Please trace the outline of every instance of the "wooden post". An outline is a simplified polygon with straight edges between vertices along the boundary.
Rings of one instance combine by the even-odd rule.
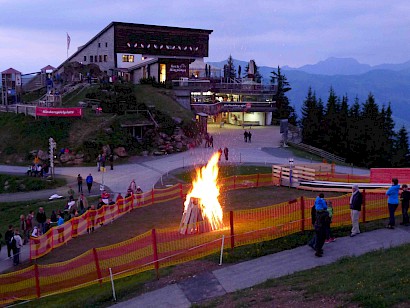
[[[231,243],[231,250],[233,251],[235,246],[234,233],[234,224],[233,211],[230,211],[230,227]]]
[[[179,183],[180,192],[180,196],[182,200],[183,198],[183,190],[182,183]]]
[[[102,276],[100,267],[97,253],[96,248],[93,248],[94,261],[95,261],[97,275],[100,286],[102,285]]]
[[[40,298],[41,294],[40,289],[39,274],[38,265],[36,264],[34,264],[35,279],[36,291],[37,298]]]
[[[154,194],[154,187],[151,192],[151,201],[153,205],[154,203],[154,199],[155,201]]]
[[[365,223],[366,221],[366,191],[364,188],[363,193],[363,197],[362,212],[362,222]]]
[[[301,231],[304,232],[305,230],[305,205],[304,198],[302,195],[300,201],[301,218]]]
[[[157,247],[156,230],[154,229],[152,229],[152,241],[153,251],[154,265],[156,273],[157,279],[159,279],[159,270],[158,253]]]

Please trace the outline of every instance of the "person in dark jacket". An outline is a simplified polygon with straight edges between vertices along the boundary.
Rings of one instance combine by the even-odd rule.
[[[311,209],[311,222],[314,230],[314,228],[316,220],[316,209],[314,204]],[[312,249],[316,250],[316,234],[315,232],[312,238],[309,242],[308,244]]]
[[[315,245],[315,249],[316,251],[315,256],[322,257],[323,253],[323,246],[325,242],[326,235],[326,231],[330,222],[329,215],[327,208],[327,204],[324,198],[324,194],[320,193],[318,197],[317,197],[315,201],[316,217],[315,224],[314,224],[316,240]]]
[[[36,219],[39,225],[39,228],[42,234],[46,233],[45,232],[45,223],[47,218],[43,207],[40,207],[38,213],[36,215]]]
[[[410,224],[408,212],[410,200],[410,191],[408,191],[408,186],[405,184],[403,184],[402,187],[402,192],[400,197],[402,204],[402,221],[400,224],[402,225],[409,226]]]
[[[399,202],[399,195],[400,185],[398,185],[398,179],[393,177],[392,182],[392,186],[387,190],[386,194],[388,197],[389,220],[389,224],[385,227],[389,229],[394,229],[395,223],[395,210],[397,209]]]
[[[8,258],[11,258],[12,254],[11,256],[12,248],[10,242],[11,239],[14,235],[13,225],[9,225],[8,229],[5,233],[5,239],[7,248]]]
[[[361,208],[361,207],[363,200],[362,195],[357,184],[356,186],[356,184],[352,186],[352,194],[350,198],[350,205],[351,215],[352,227],[350,237],[353,237],[360,233],[359,224],[359,219]]]

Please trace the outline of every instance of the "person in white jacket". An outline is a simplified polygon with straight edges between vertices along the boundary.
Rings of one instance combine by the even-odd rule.
[[[13,263],[15,266],[19,265],[20,257],[20,250],[23,245],[23,241],[19,233],[19,229],[15,229],[14,235],[13,237],[15,241],[15,245],[12,246],[13,254]]]

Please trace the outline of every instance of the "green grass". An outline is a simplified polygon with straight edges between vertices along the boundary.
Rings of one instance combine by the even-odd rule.
[[[187,123],[191,121],[194,115],[191,111],[184,108],[180,105],[173,99],[173,95],[172,90],[169,90],[161,88],[156,88],[150,85],[135,85],[134,90],[138,102],[143,103],[147,106],[154,106],[158,110],[165,112],[172,117],[176,117],[180,118]]]
[[[93,86],[81,87],[69,93],[63,97],[62,101],[64,106],[69,107],[78,107],[78,102],[83,101],[86,97],[87,94],[95,91],[98,87],[98,85],[91,85]]]
[[[407,260],[410,260],[410,245],[407,244],[399,247],[372,252],[359,257],[349,257],[343,258],[333,264],[319,267],[278,279],[270,280],[259,286],[259,288],[268,288],[280,286],[285,286],[295,290],[302,290],[306,291],[306,297],[311,298],[320,296],[335,297],[342,299],[346,304],[351,303],[356,303],[363,307],[390,307],[396,304],[410,304],[410,288],[408,287],[410,282],[410,274]]]
[[[272,168],[267,166],[240,165],[230,165],[226,166],[224,165],[219,167],[219,177],[224,178],[233,176],[238,175],[246,175],[259,174],[257,173],[264,174],[268,174],[272,172]],[[181,171],[181,169],[173,170],[172,175],[176,178],[182,181],[187,183],[191,183],[196,174],[195,168],[189,168],[189,169]]]
[[[46,297],[20,305],[23,307],[36,307],[40,306],[49,307],[77,307],[81,308],[86,307],[107,307],[115,304],[112,291],[111,283],[108,282],[101,285],[96,284],[91,286],[61,294]],[[116,297],[122,301],[130,299],[143,293],[144,284],[155,279],[155,271],[149,271],[140,274],[118,279],[114,281],[115,287]],[[170,273],[171,268],[160,270],[160,276],[164,276]]]
[[[66,179],[58,179],[48,180],[40,178],[33,177],[27,176],[20,176],[8,175],[0,174],[0,193],[12,193],[21,192],[34,191],[46,189],[50,189],[66,185]]]

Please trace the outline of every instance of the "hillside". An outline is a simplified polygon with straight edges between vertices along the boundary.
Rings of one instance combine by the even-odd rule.
[[[68,148],[73,154],[76,161],[70,163],[85,163],[93,161],[103,147],[108,145],[112,148],[124,147],[127,154],[136,155],[144,151],[153,152],[158,150],[156,141],[160,138],[156,136],[161,132],[171,135],[178,125],[183,128],[188,125],[193,125],[192,119],[194,116],[190,110],[186,110],[173,100],[172,91],[160,88],[155,88],[149,85],[136,85],[131,87],[131,95],[137,109],[130,114],[118,113],[104,113],[97,115],[90,108],[86,108],[82,119],[70,118],[34,118],[20,114],[0,113],[0,162],[8,164],[28,164],[32,162],[35,153],[41,150],[42,155],[46,160],[48,148],[48,138],[53,137],[57,143],[57,152],[62,148]],[[106,89],[102,90],[97,86],[85,86],[77,89],[63,98],[63,106],[78,106],[78,102],[95,93],[99,93],[103,96],[108,94],[112,97],[103,104],[115,104],[116,95]],[[151,114],[159,125],[157,129],[150,129],[149,140],[136,140],[121,127],[121,123],[152,123],[146,111],[150,107]],[[162,138],[171,138],[164,134]],[[178,118],[176,123],[172,118]]]

